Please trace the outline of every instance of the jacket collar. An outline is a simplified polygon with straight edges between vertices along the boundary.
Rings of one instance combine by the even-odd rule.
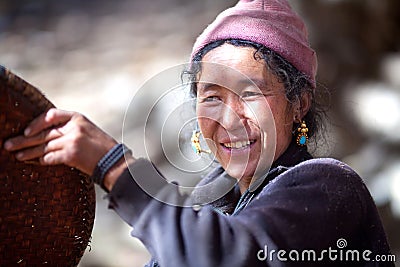
[[[211,205],[220,212],[231,214],[239,205],[243,204],[241,200],[244,199],[250,199],[241,195],[239,187],[234,178],[228,176],[221,166],[219,166],[208,174],[199,184],[199,190],[195,189],[193,192],[192,196],[197,203],[202,203],[207,202],[209,192],[202,192],[200,186],[213,182],[217,182],[214,184],[221,184],[222,182],[225,184],[230,183],[230,190],[222,197],[212,202]],[[299,147],[294,140],[286,150],[272,165],[266,174],[247,190],[246,193],[256,194],[273,179],[280,174],[287,170],[287,169],[307,160],[312,159],[312,157],[308,152],[306,147]]]
[[[313,158],[312,157],[308,152],[306,146],[301,147],[297,145],[295,141],[292,141],[284,153],[275,161],[271,167],[271,169],[280,166],[288,167],[292,167],[302,162]]]

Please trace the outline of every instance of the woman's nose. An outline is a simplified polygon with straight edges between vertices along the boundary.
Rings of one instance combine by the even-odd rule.
[[[239,99],[235,100],[229,101],[225,103],[223,111],[221,113],[221,119],[220,123],[225,129],[226,130],[230,132],[237,131],[241,131],[245,130],[243,123],[243,120],[247,117],[245,116],[246,112],[246,108],[244,102]]]

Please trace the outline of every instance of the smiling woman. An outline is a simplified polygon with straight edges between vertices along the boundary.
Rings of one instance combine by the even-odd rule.
[[[189,70],[192,94],[196,97],[196,113],[199,130],[192,139],[198,153],[209,150],[199,148],[199,138],[202,134],[219,165],[200,181],[191,195],[180,194],[179,185],[167,181],[149,160],[135,157],[123,144],[119,144],[80,114],[53,109],[35,119],[25,131],[25,135],[6,141],[5,149],[18,152],[17,157],[21,160],[39,159],[42,164],[67,164],[93,176],[94,180],[108,192],[109,205],[133,228],[132,235],[140,239],[153,256],[150,266],[280,266],[289,264],[278,257],[258,257],[265,247],[272,251],[313,251],[322,255],[336,245],[351,251],[368,252],[368,258],[321,257],[299,261],[292,257],[289,265],[320,266],[370,266],[370,260],[381,255],[389,255],[390,251],[382,225],[374,203],[362,180],[350,167],[334,159],[313,159],[307,149],[307,141],[318,129],[318,117],[314,95],[317,88],[316,78],[317,65],[315,52],[308,43],[307,31],[303,22],[285,0],[241,0],[233,7],[221,13],[198,38],[194,45]],[[229,187],[219,199],[211,197]],[[392,262],[380,262],[379,266],[393,266]]]
[[[241,47],[225,44],[219,47],[215,48],[204,56],[203,60],[212,64],[204,64],[199,77],[197,95],[198,99],[197,110],[198,121],[201,131],[211,147],[219,162],[229,175],[237,179],[242,192],[247,189],[258,168],[261,173],[269,166],[268,159],[270,155],[267,151],[267,145],[275,145],[275,140],[269,141],[268,129],[276,130],[276,143],[274,161],[286,150],[292,138],[292,126],[295,115],[294,110],[299,110],[299,104],[291,106],[286,98],[284,85],[279,82],[278,78],[265,67],[264,61],[254,59],[254,48]],[[228,68],[221,68],[217,71],[213,64],[219,64],[219,66],[229,66],[243,74],[248,80],[237,80]],[[203,84],[203,80],[209,81],[214,80],[214,84]],[[309,105],[304,105],[307,110]],[[257,84],[261,84],[260,90]]]

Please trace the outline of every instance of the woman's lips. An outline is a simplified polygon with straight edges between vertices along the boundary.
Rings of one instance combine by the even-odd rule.
[[[238,151],[238,152],[241,151],[245,150],[251,147],[256,141],[257,140],[244,140],[242,141],[230,142],[224,143],[220,143],[223,149],[231,152]]]

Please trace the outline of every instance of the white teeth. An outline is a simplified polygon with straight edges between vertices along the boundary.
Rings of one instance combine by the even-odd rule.
[[[251,144],[251,142],[249,141],[237,141],[239,142],[229,143],[224,143],[223,145],[228,148],[235,148],[237,149],[245,147]]]

